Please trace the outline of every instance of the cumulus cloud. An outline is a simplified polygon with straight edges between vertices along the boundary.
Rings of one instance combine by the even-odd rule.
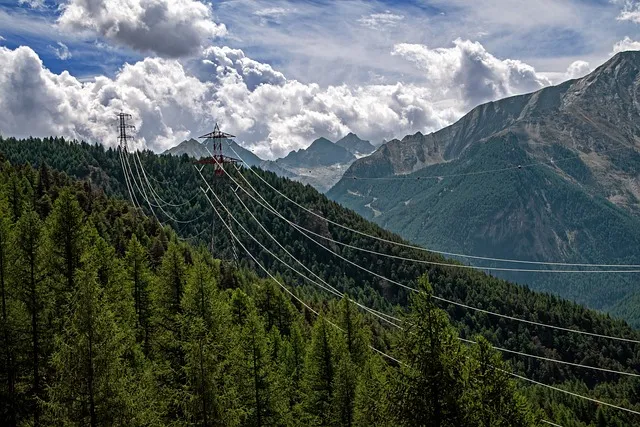
[[[550,80],[542,74],[536,72],[533,67],[518,60],[509,59],[501,60],[489,53],[480,43],[467,40],[455,39],[453,47],[431,49],[425,45],[417,44],[395,44],[392,54],[402,57],[412,62],[425,73],[427,85],[442,96],[461,100],[468,107],[472,107],[485,102],[516,94],[534,91],[551,84]]]
[[[53,46],[49,46],[54,52],[57,57],[61,60],[66,60],[72,57],[72,55],[69,50],[67,46],[63,43],[61,42],[57,42],[57,47]]]
[[[377,13],[371,14],[367,16],[363,16],[357,20],[362,26],[377,30],[381,30],[387,28],[393,27],[399,24],[404,18],[404,16],[392,13],[390,11],[386,11],[383,13]]]
[[[589,63],[581,60],[577,60],[572,63],[568,66],[567,70],[564,75],[565,80],[569,79],[573,79],[582,77],[588,74],[591,70]]]
[[[640,41],[636,41],[631,39],[631,38],[627,36],[623,39],[615,43],[612,50],[611,55],[621,52],[626,51],[631,51],[640,50]]]
[[[285,75],[273,69],[269,64],[261,63],[245,56],[244,52],[239,49],[234,49],[227,47],[220,47],[214,46],[204,50],[200,64],[202,65],[193,69],[202,80],[217,80],[233,71],[237,73],[238,77],[248,86],[249,90],[253,90],[261,84],[283,85],[286,81]]]
[[[114,115],[122,110],[132,113],[138,131],[136,143],[160,152],[199,132],[209,130],[217,120],[225,130],[240,136],[239,141],[260,155],[270,158],[284,155],[291,150],[306,147],[318,134],[337,139],[352,131],[367,139],[376,140],[422,131],[436,130],[456,120],[464,112],[451,105],[443,106],[433,100],[431,91],[427,88],[403,84],[348,87],[344,85],[322,88],[318,85],[289,80],[270,67],[247,58],[242,51],[225,48],[207,50],[203,61],[210,61],[211,74],[208,79],[201,79],[188,67],[173,59],[151,58],[123,67],[114,78],[100,77],[91,82],[81,82],[66,72],[55,74],[45,68],[37,54],[27,46],[13,50],[0,48],[0,109],[7,113],[0,116],[0,128],[5,135],[28,136],[58,135],[115,145]]]
[[[116,43],[141,52],[149,52],[162,56],[173,58],[197,54],[209,40],[226,34],[226,26],[214,22],[211,7],[196,0],[68,0],[62,7],[62,13],[58,19],[58,23],[63,29],[92,31]]]

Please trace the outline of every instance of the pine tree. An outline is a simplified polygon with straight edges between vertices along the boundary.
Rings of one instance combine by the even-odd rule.
[[[285,337],[280,353],[280,359],[279,364],[281,372],[280,376],[283,380],[284,392],[285,399],[288,406],[288,412],[293,420],[300,420],[302,409],[301,405],[303,396],[302,389],[306,351],[304,338],[301,331],[301,326],[299,322],[294,322],[291,327],[291,331],[289,337]]]
[[[418,426],[463,426],[464,406],[463,401],[464,381],[464,359],[456,333],[450,324],[445,313],[434,305],[431,298],[432,291],[426,275],[420,281],[421,292],[414,294],[411,301],[411,313],[402,334],[400,348],[404,364],[400,370],[399,375],[395,380],[395,387],[392,397],[392,409],[397,425]]]
[[[477,344],[473,346],[470,359],[468,396],[467,400],[470,406],[467,410],[469,424],[485,427],[517,426],[535,426],[540,424],[536,416],[516,390],[515,385],[507,372],[508,368],[503,362],[500,354],[492,348],[489,342],[479,335],[476,339]]]
[[[305,363],[305,409],[311,416],[311,424],[321,426],[328,426],[332,424],[332,407],[334,391],[334,383],[336,368],[336,339],[325,318],[319,318],[314,325]]]
[[[198,252],[194,258],[194,265],[190,268],[182,302],[183,313],[183,348],[186,364],[184,368],[187,376],[185,413],[191,422],[203,426],[234,425],[237,419],[238,405],[235,386],[225,375],[230,362],[226,357],[231,351],[231,325],[228,307],[221,300],[216,287],[214,268],[205,254]]]
[[[80,270],[77,275],[77,287],[71,302],[71,317],[70,322],[56,342],[56,349],[51,360],[55,370],[55,378],[49,392],[50,400],[48,405],[50,421],[56,420],[64,425],[88,425],[92,426],[131,425],[131,420],[135,417],[127,395],[129,388],[135,386],[130,380],[130,372],[124,358],[130,343],[125,331],[118,327],[114,314],[110,311],[103,290],[99,288],[95,265],[88,265],[86,270]]]
[[[354,418],[354,405],[356,397],[357,375],[358,370],[346,352],[343,352],[337,363],[335,379],[334,380],[334,392],[332,398],[332,406],[334,414],[334,423],[341,426],[352,427]]]
[[[352,362],[359,368],[363,367],[371,352],[370,347],[370,329],[365,323],[363,318],[352,301],[346,296],[340,301],[339,308],[339,325],[343,332],[343,338],[347,352]]]
[[[30,394],[32,401],[30,411],[33,415],[33,424],[36,426],[40,425],[40,407],[39,403],[43,398],[44,385],[42,381],[44,366],[43,358],[46,353],[48,339],[43,336],[43,330],[46,323],[45,316],[48,310],[48,304],[50,297],[48,290],[44,281],[42,233],[42,224],[38,216],[32,209],[23,214],[17,222],[12,245],[16,250],[12,273],[14,282],[19,285],[18,292],[21,300],[25,307],[29,317],[30,349],[30,360],[28,364],[31,371],[30,379],[31,383]]]
[[[135,324],[137,341],[142,344],[145,354],[149,355],[150,347],[150,336],[151,330],[150,319],[151,315],[149,281],[150,283],[150,273],[148,269],[148,265],[147,256],[144,248],[140,243],[134,234],[129,242],[126,253],[125,261],[127,276],[133,295],[135,315]]]
[[[278,286],[271,280],[264,280],[261,285],[261,291],[256,296],[256,306],[261,316],[265,319],[267,331],[271,330],[275,325],[281,333],[285,335],[289,334],[291,324],[295,316],[290,303]]]
[[[363,369],[360,375],[356,389],[354,424],[359,427],[378,426],[389,426],[394,425],[389,421],[388,410],[386,403],[389,393],[387,381],[387,369],[385,364],[379,355],[372,355],[367,360]]]
[[[64,188],[54,204],[53,210],[47,220],[48,237],[50,246],[49,250],[51,254],[50,259],[53,271],[60,276],[65,285],[62,291],[67,294],[73,293],[75,283],[74,279],[76,270],[80,265],[80,257],[82,253],[82,236],[84,213],[75,197],[69,188]],[[59,301],[58,305],[64,305],[63,301]]]
[[[177,243],[171,242],[162,260],[158,275],[152,294],[152,346],[151,356],[155,363],[157,375],[169,406],[168,415],[171,419],[178,419],[182,417],[182,406],[179,400],[179,390],[185,385],[185,376],[182,368],[185,363],[183,349],[181,343],[181,318],[182,314],[181,301],[183,295],[185,278],[185,265],[182,253]]]
[[[11,231],[11,226],[9,222],[9,210],[8,205],[0,192],[0,302],[1,306],[0,321],[1,334],[0,339],[0,354],[2,366],[2,390],[0,394],[0,424],[12,427],[16,425],[17,421],[16,411],[17,407],[16,396],[16,362],[15,351],[16,341],[15,332],[18,328],[15,310],[12,310],[13,300],[9,286],[8,272],[9,260],[9,242]]]

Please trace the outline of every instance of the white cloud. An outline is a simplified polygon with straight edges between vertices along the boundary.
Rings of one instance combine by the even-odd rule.
[[[623,4],[623,8],[617,18],[617,20],[624,21],[629,21],[635,23],[640,23],[640,2],[632,0],[625,0]]]
[[[621,52],[626,51],[631,51],[640,50],[640,41],[636,41],[631,39],[631,38],[627,36],[623,39],[615,43],[612,50],[611,55]]]
[[[269,84],[280,85],[284,84],[286,80],[283,74],[275,70],[268,64],[261,63],[245,56],[244,52],[239,49],[234,49],[227,47],[219,47],[215,46],[205,49],[202,55],[201,65],[194,69],[196,75],[205,81],[213,78],[217,79],[221,76],[228,74],[231,70],[235,71],[250,90],[254,90],[259,84]]]
[[[398,25],[404,18],[404,16],[392,13],[390,11],[386,11],[383,13],[374,13],[367,16],[362,16],[358,21],[362,26],[377,30],[381,30]]]
[[[444,98],[452,98],[463,102],[465,106],[472,107],[485,102],[516,94],[534,91],[550,84],[550,80],[542,74],[536,72],[532,66],[517,60],[510,59],[500,60],[488,52],[480,43],[467,40],[455,39],[453,47],[431,49],[424,45],[418,44],[397,44],[394,48],[392,55],[400,56],[412,62],[425,73],[427,85]]]
[[[589,63],[581,60],[577,60],[572,63],[568,66],[567,70],[564,75],[564,80],[579,78],[584,76],[588,74],[591,70]]]
[[[291,150],[306,147],[318,134],[337,139],[352,131],[373,141],[414,132],[436,130],[458,118],[464,112],[453,106],[438,106],[429,89],[405,84],[358,86],[330,86],[322,89],[319,85],[286,80],[269,66],[247,59],[242,52],[223,48],[214,55],[209,50],[207,58],[215,57],[219,63],[231,62],[224,67],[216,67],[207,81],[198,79],[176,59],[149,58],[131,65],[125,65],[114,78],[98,77],[93,82],[81,82],[67,73],[55,74],[45,68],[36,53],[26,46],[14,50],[0,48],[0,105],[0,110],[8,113],[0,116],[0,127],[5,135],[28,136],[60,135],[115,145],[114,116],[123,109],[133,114],[138,132],[138,144],[161,151],[198,132],[207,131],[217,120],[224,129],[240,136],[239,141],[266,157],[282,156]],[[262,75],[266,82],[256,84],[258,78],[254,70],[268,70]],[[252,83],[253,89],[245,81],[245,75]],[[278,77],[275,82],[269,80]]]
[[[21,5],[25,5],[33,9],[44,9],[45,7],[45,1],[43,0],[19,0],[19,4]]]
[[[0,42],[3,41],[7,40],[2,36],[0,36]]]
[[[82,30],[95,32],[115,43],[143,52],[148,52],[167,57],[178,57],[196,54],[211,39],[226,34],[226,26],[214,22],[211,7],[196,0],[68,0],[62,7],[62,13],[58,20],[59,25],[62,29],[75,31]]]
[[[66,60],[72,57],[72,55],[69,50],[67,46],[63,43],[61,42],[57,42],[58,47],[53,46],[49,46],[60,60]]]

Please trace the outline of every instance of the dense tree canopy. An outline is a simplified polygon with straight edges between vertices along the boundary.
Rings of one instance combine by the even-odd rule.
[[[344,256],[396,280],[418,286],[420,276],[426,293],[410,299],[405,292],[338,261],[257,206],[253,214],[312,270],[353,299],[407,318],[408,327],[401,333],[360,312],[349,300],[336,301],[276,264],[267,253],[247,240],[247,247],[295,293],[321,313],[320,319],[283,293],[276,282],[262,278],[256,265],[245,258],[233,265],[228,233],[216,235],[213,255],[198,244],[197,234],[210,229],[211,216],[172,230],[123,201],[116,152],[93,146],[58,141],[4,141],[0,145],[15,166],[0,158],[0,262],[1,321],[0,424],[137,425],[423,425],[427,419],[439,419],[439,425],[537,425],[542,417],[566,426],[635,424],[634,416],[535,387],[518,385],[505,373],[513,369],[532,378],[631,408],[640,408],[637,380],[520,357],[506,364],[490,345],[620,370],[639,368],[637,348],[632,344],[561,333],[471,312],[462,308],[434,305],[427,292],[476,306],[537,321],[614,335],[637,336],[627,325],[574,304],[478,273],[443,267],[418,267],[336,247]],[[263,177],[295,199],[333,219],[374,234],[398,239],[303,186],[263,173]],[[146,154],[142,157],[146,167],[168,182],[164,196],[186,202],[197,183],[189,159]],[[308,227],[359,247],[436,260],[440,257],[403,251],[331,228],[289,207],[267,189],[264,194],[280,210]],[[219,187],[231,210],[263,241],[269,241],[225,185]],[[209,212],[197,199],[177,212]],[[370,345],[395,356],[402,364],[393,363],[370,350]],[[457,341],[458,336],[480,341],[470,348]],[[211,238],[204,233],[199,242],[209,244]],[[18,166],[22,161],[38,167]],[[66,172],[86,181],[70,179]]]

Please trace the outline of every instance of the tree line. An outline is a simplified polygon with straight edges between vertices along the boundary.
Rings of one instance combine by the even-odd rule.
[[[10,166],[1,155],[3,214],[6,227],[4,272],[8,313],[15,308],[17,314],[5,318],[22,319],[19,327],[5,328],[16,336],[15,370],[16,407],[19,421],[33,423],[23,416],[37,406],[40,417],[63,417],[54,397],[65,395],[64,387],[52,387],[58,367],[71,366],[68,378],[78,374],[87,362],[72,354],[62,355],[57,351],[82,344],[77,353],[110,348],[130,365],[104,365],[104,369],[126,373],[122,389],[133,383],[142,395],[107,393],[111,398],[134,405],[141,401],[159,426],[179,422],[214,425],[212,414],[206,420],[184,421],[194,404],[207,414],[216,407],[208,398],[205,411],[197,393],[215,394],[238,387],[233,367],[240,359],[230,350],[247,343],[237,326],[246,318],[238,307],[252,306],[266,336],[265,344],[273,366],[278,373],[283,362],[273,348],[291,339],[291,325],[297,325],[301,338],[296,405],[284,406],[275,398],[273,407],[260,403],[260,411],[278,407],[277,415],[297,411],[289,423],[310,424],[308,358],[317,322],[313,314],[288,302],[268,311],[258,302],[275,298],[261,295],[262,289],[272,288],[277,300],[287,301],[273,283],[260,278],[255,264],[241,258],[238,266],[215,260],[197,244],[203,241],[195,236],[210,225],[210,218],[173,230],[131,208],[122,198],[115,151],[92,145],[70,143],[61,139],[24,141],[0,139],[0,151],[17,166]],[[556,297],[537,293],[478,272],[447,268],[431,268],[381,259],[346,249],[341,254],[391,278],[419,286],[419,276],[428,281],[436,295],[532,320],[614,335],[638,337],[626,324]],[[623,370],[639,368],[637,348],[630,344],[567,334],[496,319],[455,306],[428,307],[453,321],[443,336],[477,339],[478,334],[503,347],[549,357]],[[412,362],[412,352],[427,351],[421,344],[410,352],[405,345],[415,335],[395,332],[361,313],[368,343],[410,365],[406,367],[373,354],[376,382],[369,386],[376,392],[358,393],[362,372],[374,372],[364,365],[356,365],[357,378],[324,382],[355,384],[353,405],[348,410],[355,424],[360,407],[355,402],[370,394],[372,407],[365,410],[383,425],[402,425],[401,419],[419,411],[397,409],[410,398],[426,398],[412,392],[400,393],[396,381],[411,383],[409,367],[422,370],[421,361]],[[254,212],[287,247],[326,280],[356,300],[400,316],[412,316],[417,304],[401,291],[336,261],[258,208]],[[512,368],[532,378],[593,397],[638,409],[637,380],[524,358],[510,359]],[[525,394],[534,415],[541,409],[547,418],[565,426],[632,425],[635,416],[601,408],[552,391],[517,385],[517,391],[504,398],[522,408]],[[184,299],[198,258],[210,271],[213,300],[219,303],[222,319],[233,319],[220,328],[231,336],[211,344],[212,337],[194,342],[186,331]],[[258,172],[288,195],[333,220],[393,240],[398,238],[322,197],[312,188]],[[453,373],[456,386],[446,383],[457,398],[449,397],[457,414],[471,414],[475,378],[472,353],[482,346],[469,349],[457,342],[437,351],[457,362],[444,366]],[[141,158],[177,202],[186,201],[195,182],[190,159],[144,154]],[[322,312],[325,321],[339,322],[339,305],[276,264],[265,252],[249,242],[247,247],[303,299]],[[264,194],[279,209],[303,225],[350,244],[400,255],[440,260],[438,256],[399,251],[324,225],[287,207],[271,190]],[[18,224],[28,212],[40,229],[37,234],[39,264],[34,264],[35,291],[29,294],[27,267],[17,276],[16,250],[29,239],[17,236]],[[100,307],[108,307],[118,332],[91,335],[116,340],[100,346],[76,329],[99,311],[95,309],[78,315],[76,310],[88,310],[87,298],[97,298]],[[202,361],[210,361],[228,382],[203,381],[195,395],[183,394],[194,357],[186,350],[200,352]],[[335,379],[344,353],[341,333],[327,323],[327,349],[335,347],[330,366]],[[36,319],[38,369],[27,344],[34,342],[28,307],[43,307]],[[247,225],[251,220],[234,200],[230,189],[219,188],[226,204]],[[229,260],[231,251],[227,233],[216,236],[215,257]],[[222,398],[224,412],[248,395],[246,386]],[[95,270],[96,286],[80,293],[78,277],[93,278],[87,270]],[[269,374],[276,384],[296,376]],[[263,241],[268,241],[255,224],[247,226]],[[91,403],[78,404],[91,421]],[[69,391],[86,390],[65,378]],[[141,417],[148,412],[131,405],[129,410]],[[213,348],[221,349],[220,360],[206,352]],[[405,425],[420,425],[419,419],[406,418]],[[239,420],[251,410],[237,408]],[[38,378],[37,397],[33,396],[34,377]],[[196,200],[190,209],[206,209]],[[132,251],[134,237],[142,249]],[[333,400],[324,400],[324,406],[334,408]],[[277,328],[280,342],[270,334]],[[261,417],[261,423],[275,419],[270,416]],[[214,327],[202,322],[201,331]],[[70,179],[64,171],[84,180]],[[77,319],[75,326],[63,319]],[[233,298],[241,290],[246,296]],[[97,378],[102,367],[91,374]],[[420,319],[408,323],[420,326]],[[428,381],[416,374],[416,381]],[[79,402],[67,396],[67,403]]]

